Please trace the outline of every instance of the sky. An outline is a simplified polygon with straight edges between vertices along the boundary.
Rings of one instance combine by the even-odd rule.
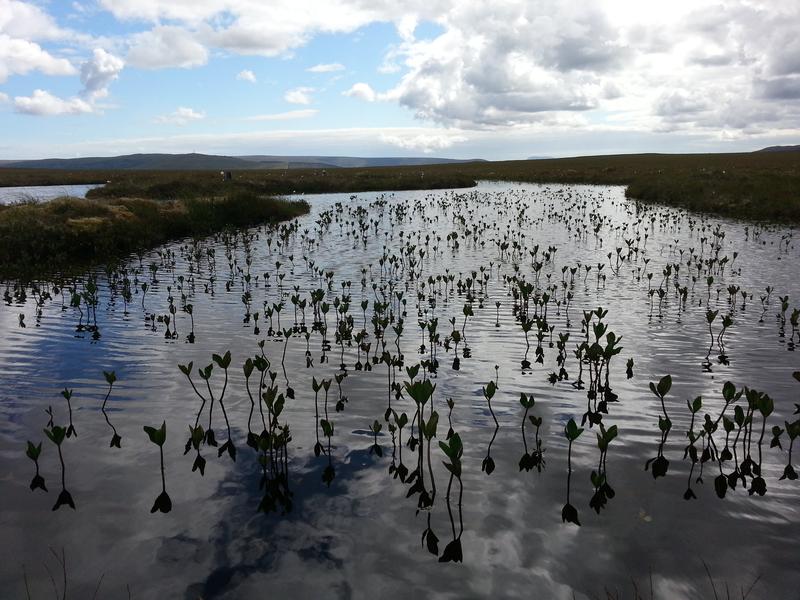
[[[795,0],[577,0],[29,0],[0,0],[0,159],[103,156],[142,152],[305,155],[416,156],[499,159],[639,152],[735,152],[800,141],[800,3]]]

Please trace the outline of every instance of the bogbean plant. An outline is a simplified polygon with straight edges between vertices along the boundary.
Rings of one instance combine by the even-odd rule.
[[[683,459],[690,462],[685,500],[697,499],[693,484],[703,484],[706,464],[716,464],[717,475],[713,479],[715,493],[720,499],[725,498],[728,491],[736,489],[739,484],[751,495],[763,496],[767,491],[767,484],[762,471],[763,459],[762,451],[769,418],[774,411],[774,402],[768,394],[746,386],[739,389],[730,380],[722,386],[722,409],[717,413],[706,412],[701,418],[700,413],[703,409],[703,398],[699,396],[686,402],[691,418],[686,435],[688,442],[684,449]],[[647,461],[645,469],[650,469],[654,478],[666,475],[670,462],[664,457],[663,450],[672,426],[665,404],[665,399],[672,386],[672,379],[668,374],[657,383],[651,383],[650,388],[661,404],[663,416],[659,416],[658,427],[662,436],[656,457]],[[795,480],[797,476],[792,465],[792,453],[793,441],[800,433],[800,419],[794,422],[784,421],[785,428],[775,425],[771,427],[772,437],[769,448],[782,448],[781,439],[785,433],[789,439],[788,462],[780,479]],[[800,382],[800,371],[794,375]],[[729,410],[733,406],[733,415],[729,417]],[[745,404],[738,402],[743,398],[747,400]]]
[[[542,417],[528,414],[535,404],[535,400],[532,394],[528,395],[521,393],[519,402],[525,410],[522,419],[521,429],[524,448],[524,452],[519,461],[519,470],[529,471],[535,468],[540,473],[545,466],[544,455],[545,450],[542,446],[542,441],[540,437],[540,429],[543,421]],[[529,418],[531,425],[535,427],[534,442],[533,450],[530,453],[525,432],[525,425]]]
[[[157,496],[151,509],[151,513],[158,511],[165,513],[171,512],[172,506],[172,501],[166,490],[163,446],[166,441],[166,423],[164,421],[159,429],[149,426],[144,426],[143,429],[148,436],[151,442],[159,447],[160,457],[160,465],[162,488],[161,493]]]
[[[341,295],[334,296],[334,271],[323,269],[307,257],[334,223],[357,245],[366,245],[378,224],[363,207],[354,210],[341,204],[320,213],[313,233],[300,233],[294,225],[268,230],[267,248],[283,253],[272,274],[263,273],[264,290],[277,288],[277,298],[262,301],[270,335],[283,344],[282,364],[287,388],[281,393],[260,341],[260,353],[244,361],[243,370],[249,406],[247,445],[255,451],[262,469],[263,511],[291,510],[291,494],[288,483],[289,426],[281,421],[286,400],[294,397],[285,366],[290,337],[305,334],[307,367],[314,367],[310,347],[311,333],[321,334],[323,366],[333,344],[339,346],[340,372],[319,383],[314,377],[316,453],[329,459],[322,480],[329,485],[333,479],[332,442],[334,427],[328,416],[328,387],[337,381],[336,412],[344,410],[348,402],[341,385],[347,375],[346,352],[355,343],[355,371],[371,371],[373,365],[386,364],[389,400],[384,416],[395,449],[399,447],[399,465],[393,449],[390,473],[409,487],[419,509],[426,509],[427,524],[422,541],[432,553],[438,554],[438,540],[430,524],[437,490],[430,450],[436,437],[450,475],[446,498],[453,536],[439,560],[462,560],[463,522],[456,532],[450,493],[455,479],[459,482],[458,514],[461,523],[463,445],[451,419],[455,401],[448,399],[448,433],[438,441],[433,378],[438,368],[437,352],[454,350],[453,370],[461,370],[461,359],[470,359],[466,327],[475,327],[485,302],[496,307],[495,326],[500,327],[500,302],[489,294],[492,278],[506,286],[513,301],[512,312],[526,338],[522,369],[532,373],[529,333],[536,335],[535,363],[544,365],[545,345],[553,349],[556,324],[563,308],[567,328],[577,273],[588,291],[588,277],[593,268],[599,293],[609,277],[622,278],[629,266],[637,283],[645,277],[652,310],[658,297],[658,317],[667,318],[676,300],[678,319],[692,317],[692,305],[704,306],[712,346],[718,346],[720,362],[725,361],[725,335],[733,323],[734,309],[740,314],[746,308],[747,292],[725,281],[725,269],[735,263],[722,255],[724,231],[709,229],[698,253],[669,244],[670,263],[648,272],[649,258],[638,259],[648,244],[647,218],[637,222],[636,240],[627,237],[607,254],[608,264],[555,267],[556,247],[530,249],[522,236],[495,228],[498,263],[466,273],[430,273],[442,253],[484,246],[490,224],[467,225],[472,214],[458,207],[451,214],[457,230],[442,238],[400,233],[401,250],[391,255],[386,245],[378,262],[361,268],[362,299],[359,305],[350,298],[350,282],[341,281]],[[695,498],[693,483],[702,483],[704,469],[715,469],[714,488],[720,498],[740,484],[752,495],[766,493],[761,450],[774,404],[767,394],[725,383],[722,412],[702,415],[704,405],[702,397],[686,402],[691,416],[683,458],[690,461],[687,498]],[[589,505],[598,513],[615,494],[608,481],[607,452],[619,431],[604,420],[610,403],[618,400],[609,383],[612,358],[621,352],[621,340],[604,321],[609,311],[600,308],[584,312],[580,330],[586,337],[575,349],[578,373],[573,387],[587,389],[588,405],[580,423],[595,428],[600,460],[589,476],[594,490]],[[185,448],[198,452],[192,469],[204,474],[203,445],[217,446],[212,423],[213,404],[220,402],[229,435],[217,452],[237,459],[225,403],[230,351],[197,372],[208,390],[200,394],[192,379],[193,363],[180,367],[202,402]],[[258,335],[259,274],[251,275],[253,234],[224,235],[216,239],[224,242],[230,275],[224,286],[230,293],[240,285],[245,324],[254,322],[253,334]],[[175,262],[168,253],[159,254],[160,263],[151,262],[149,284],[120,272],[124,314],[128,312],[133,290],[141,294],[142,311],[148,290],[157,293],[158,276],[176,283],[182,312],[189,315],[192,329],[186,340],[194,342],[194,309],[183,290],[200,270],[201,253],[195,243],[189,279],[175,278]],[[535,403],[532,395],[521,394],[523,453],[519,471],[545,468],[541,416],[529,414]],[[79,327],[97,333],[99,291],[95,277],[82,284],[60,285],[70,292],[71,305],[80,313]],[[654,478],[666,475],[670,464],[663,453],[673,426],[665,404],[673,380],[668,376],[649,386],[662,405],[658,425],[661,436],[657,457],[646,462]],[[420,363],[408,368],[401,348],[406,301],[416,298],[421,338]],[[800,420],[772,426],[770,448],[785,449],[789,459],[781,479],[796,480],[792,459],[793,443],[800,431]],[[71,391],[63,391],[71,419],[65,428],[50,424],[46,435],[57,446],[62,465],[62,496],[56,506],[75,505],[66,490],[61,443],[76,435],[72,420]],[[571,418],[563,429],[567,442],[567,500],[562,511],[563,522],[580,523],[570,496],[573,445],[584,430]],[[286,274],[295,272],[294,255],[284,254],[298,236],[314,288],[306,299]],[[566,345],[581,334],[558,331],[556,369],[547,376],[552,385],[569,380]],[[489,475],[496,467],[490,452],[500,426],[492,405],[497,389],[497,378],[481,389],[496,427],[480,467]],[[144,428],[161,453],[162,491],[152,510],[172,507],[166,492],[163,453],[167,425]],[[410,212],[424,213],[423,204],[377,202],[370,208],[387,212],[394,223],[402,223]],[[166,324],[165,338],[177,337],[176,317],[179,306],[167,285],[168,314],[150,319],[154,331],[158,322]],[[777,316],[781,331],[791,324],[790,344],[798,337],[798,309],[789,314],[788,296],[783,296]],[[592,224],[575,239],[593,239],[600,249],[608,222],[594,214]],[[26,452],[36,468],[30,489],[47,489],[38,468],[42,444],[29,443]],[[111,445],[119,449],[121,439],[105,411],[116,377],[106,372],[108,390],[101,409],[113,433]],[[373,441],[369,451],[380,459],[384,452],[377,439],[384,426],[377,418],[369,427]],[[205,292],[213,296],[216,271],[213,249],[209,249]],[[279,321],[287,298],[292,304],[294,323],[285,329]],[[212,390],[211,381],[215,366],[226,375],[218,396]],[[717,321],[720,289],[728,291],[728,312]],[[32,285],[38,317],[49,294]],[[403,446],[417,459],[411,473],[403,463]],[[6,289],[7,303],[24,298],[25,289],[15,285],[14,296]],[[438,319],[449,321],[451,333],[440,340]],[[413,417],[401,409],[403,397],[414,401]],[[768,287],[761,301],[765,313],[773,290]],[[535,428],[530,449],[525,429],[527,422]],[[405,367],[408,382],[398,383],[397,372]],[[320,415],[318,394],[324,389],[324,414]],[[209,403],[207,430],[199,423]],[[626,365],[626,377],[633,378],[633,358]],[[252,424],[258,402],[261,425]],[[442,306],[464,316],[442,315]],[[372,295],[372,318],[368,318],[370,286]],[[306,307],[310,308],[311,327],[306,324]],[[235,249],[241,240],[244,262]],[[656,228],[657,215],[652,215],[651,232]],[[662,228],[673,227],[662,216]],[[717,305],[711,291],[716,282]],[[329,321],[334,329],[329,341]],[[328,443],[320,441],[320,429]]]
[[[228,384],[228,368],[231,362],[231,354],[228,350],[224,355],[212,354],[212,362],[205,367],[197,369],[197,374],[206,383],[207,395],[200,392],[192,378],[193,362],[178,365],[180,370],[187,378],[194,392],[201,399],[201,405],[197,413],[194,425],[189,425],[189,437],[186,442],[184,454],[188,453],[194,447],[196,455],[192,470],[204,475],[206,462],[200,451],[201,445],[218,446],[213,427],[213,410],[215,401],[219,402],[227,428],[227,441],[218,448],[218,457],[227,452],[232,461],[236,461],[236,448],[232,438],[230,425],[224,403],[224,398]],[[224,371],[224,381],[218,399],[213,393],[210,382],[215,363]],[[209,404],[208,423],[206,430],[199,422],[207,403]]]

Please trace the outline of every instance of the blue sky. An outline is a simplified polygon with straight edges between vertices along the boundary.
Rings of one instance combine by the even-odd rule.
[[[666,6],[623,0],[500,0],[493,2],[426,0],[400,3],[360,0],[119,0],[45,1],[0,0],[0,159],[110,155],[137,152],[199,152],[228,154],[429,155],[497,159],[647,151],[666,152],[741,151],[779,143],[798,143],[800,122],[800,6],[789,2],[675,0]]]

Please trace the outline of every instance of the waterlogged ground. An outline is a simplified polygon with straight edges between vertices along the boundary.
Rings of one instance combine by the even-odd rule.
[[[118,598],[373,598],[440,597],[635,598],[702,598],[719,597],[793,598],[800,583],[800,484],[786,467],[800,393],[797,352],[798,249],[791,231],[702,217],[656,207],[636,209],[620,188],[491,184],[469,191],[311,196],[312,213],[290,225],[164,247],[124,265],[82,279],[20,287],[10,284],[0,312],[0,504],[0,588],[5,598],[41,597],[62,591],[64,571],[70,598]],[[25,451],[29,439],[47,490],[29,488],[38,468]]]
[[[89,190],[101,186],[97,184],[81,184],[79,185],[30,186],[18,187],[0,187],[0,205],[29,201],[45,201],[64,196],[80,197],[83,198]]]

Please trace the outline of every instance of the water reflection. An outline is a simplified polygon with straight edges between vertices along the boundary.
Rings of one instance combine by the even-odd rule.
[[[7,343],[1,351],[4,425],[0,448],[10,467],[5,535],[22,543],[29,563],[50,543],[67,546],[77,536],[93,541],[77,548],[76,585],[89,586],[103,572],[108,587],[134,584],[142,597],[243,597],[265,583],[298,596],[420,593],[458,597],[524,596],[534,583],[548,597],[594,596],[634,585],[672,596],[709,594],[704,559],[715,579],[739,587],[762,575],[757,591],[780,597],[793,573],[797,483],[790,453],[800,428],[790,403],[798,388],[792,377],[797,315],[791,300],[799,292],[791,266],[798,256],[790,230],[740,225],[625,201],[619,189],[505,185],[472,191],[319,198],[311,215],[291,223],[175,244],[82,277],[40,282],[7,282],[0,322]],[[77,507],[70,521],[41,519],[45,483],[62,476],[57,507]],[[122,569],[102,563],[103,547],[134,554],[148,541],[161,547]],[[110,537],[87,522],[121,513],[126,516]],[[21,590],[20,570],[9,560],[1,572],[8,589]],[[64,403],[44,414],[54,391],[65,385]],[[151,443],[160,446],[160,494]],[[674,562],[689,546],[700,560]],[[742,568],[743,539],[753,558]]]
[[[102,184],[80,184],[78,185],[31,186],[17,187],[0,187],[0,204],[10,204],[20,202],[36,201],[37,202],[46,201],[65,196],[84,198],[89,190],[102,186]]]

